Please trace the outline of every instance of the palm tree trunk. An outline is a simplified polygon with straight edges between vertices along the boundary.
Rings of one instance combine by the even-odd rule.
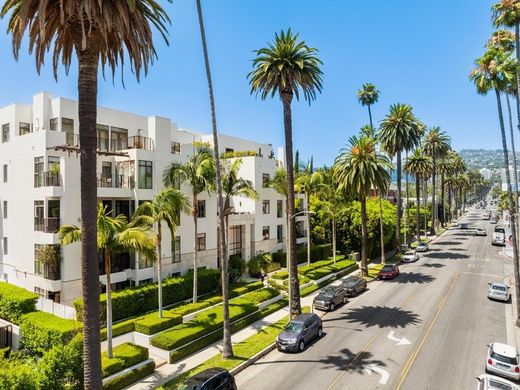
[[[367,276],[367,247],[368,243],[367,236],[367,226],[366,203],[366,195],[362,194],[360,197],[361,209],[361,276]]]
[[[419,242],[421,241],[420,232],[420,181],[419,177],[416,176],[416,186],[415,184],[416,190],[416,231],[417,241]]]
[[[159,220],[158,222],[157,245],[158,252],[157,263],[157,272],[158,294],[158,302],[159,318],[163,317],[162,305],[163,301],[162,294],[162,264],[161,259],[162,249],[161,251],[162,241],[161,224]]]
[[[441,225],[444,229],[445,225],[446,218],[445,205],[445,174],[443,170],[441,173],[441,196],[442,214],[442,218]]]
[[[370,125],[372,132],[374,131],[372,119],[371,109],[370,104],[367,104],[369,116]]]
[[[427,223],[428,225],[428,212],[427,207],[428,183],[427,179],[424,179],[423,199],[424,203],[423,209],[424,213],[424,225],[425,239],[426,237],[426,233],[428,228]]]
[[[401,216],[402,210],[401,187],[401,152],[399,149],[397,152],[397,214],[396,235],[396,239],[397,249],[400,250],[401,244]]]
[[[433,163],[432,178],[432,215],[430,231],[430,235],[432,236],[436,234],[435,228],[436,220],[436,166],[436,159],[435,154],[432,159]]]
[[[405,176],[406,204],[405,208],[406,212],[406,216],[405,237],[405,244],[408,245],[408,239],[410,228],[409,230],[410,224],[409,203],[409,179],[408,172],[405,172]],[[408,160],[408,151],[406,151],[406,160]]]
[[[517,163],[515,146],[514,137],[513,127],[512,112],[508,93],[505,93],[507,105],[508,114],[510,129],[510,135],[512,148],[513,160],[514,175],[515,191],[514,190],[516,202],[515,203],[516,205],[519,195],[518,180]]]
[[[197,303],[198,293],[198,282],[197,278],[198,278],[197,272],[198,270],[198,252],[197,248],[198,234],[198,224],[197,199],[197,195],[195,192],[193,195],[192,213],[194,225],[194,242],[193,273],[193,300],[192,298],[193,303]]]
[[[223,297],[223,348],[222,355],[224,359],[233,358],[233,353],[231,339],[231,327],[229,315],[229,294],[228,289],[229,285],[228,262],[228,250],[226,242],[227,231],[225,230],[222,185],[220,156],[219,151],[215,104],[209,60],[201,3],[201,1],[197,0],[196,2],[202,43],[205,63],[205,67],[208,84],[212,121],[213,144],[215,156],[216,168],[217,202],[219,219],[220,235],[220,246],[222,293]]]
[[[382,203],[382,195],[380,190],[378,191],[379,205],[379,209],[380,229],[380,236],[381,256],[381,264],[385,264],[386,260],[385,255],[384,234],[383,214]]]
[[[311,226],[311,217],[309,212],[307,212],[307,235],[306,233],[307,239],[307,265],[310,266],[311,260],[311,236],[310,232]],[[306,195],[307,207],[307,211],[309,211],[309,205],[310,197],[307,193]]]
[[[81,268],[82,296],[84,304],[83,323],[83,342],[84,384],[85,389],[99,390],[102,388],[100,333],[99,313],[100,309],[99,293],[100,293],[97,244],[97,223],[96,149],[97,141],[96,127],[97,117],[97,87],[98,55],[92,50],[78,51],[78,101],[79,135],[81,147],[80,161],[81,171],[80,179],[81,215],[81,229],[82,233],[81,248]]]
[[[295,317],[301,313],[301,307],[296,254],[295,222],[293,217],[295,205],[294,200],[294,178],[293,155],[292,132],[292,114],[291,110],[292,92],[285,91],[280,94],[283,105],[284,117],[284,128],[286,148],[285,153],[287,168],[287,187],[288,203],[289,223],[290,227],[289,232],[289,246],[287,254],[289,269],[289,282],[291,286],[290,306],[291,318]]]
[[[452,203],[452,190],[450,185],[448,188],[448,201],[449,209],[450,221],[453,220]]]
[[[109,251],[105,249],[105,264],[106,286],[106,314],[107,336],[107,355],[110,360],[112,357],[112,312],[111,289],[111,255]]]
[[[498,89],[495,89],[500,126],[502,140],[502,144],[504,156],[504,164],[506,172],[506,178],[508,190],[508,208],[511,220],[511,229],[513,248],[513,260],[515,280],[515,291],[517,310],[516,326],[520,326],[520,279],[518,259],[518,253],[516,229],[516,216],[511,185],[511,181],[509,167],[509,162],[507,146],[506,136],[501,104],[500,93]]]
[[[335,266],[336,264],[336,220],[334,216],[332,218],[332,242],[333,256],[333,260]]]

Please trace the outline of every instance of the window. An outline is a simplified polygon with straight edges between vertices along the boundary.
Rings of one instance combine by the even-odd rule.
[[[154,263],[153,262],[153,261],[149,259],[144,256],[139,256],[139,269],[143,269],[152,267]],[[141,280],[140,284],[142,282]]]
[[[180,154],[181,152],[181,144],[178,142],[171,142],[171,154]]]
[[[74,133],[74,120],[69,118],[62,118],[62,132],[70,133]]]
[[[60,157],[54,156],[48,156],[48,171],[53,173],[54,174],[59,174],[60,170]]]
[[[265,173],[262,176],[262,187],[265,188],[269,187],[270,181],[270,175]]]
[[[262,213],[265,214],[270,214],[270,201],[268,200],[263,200],[262,207]]]
[[[277,242],[279,243],[283,242],[283,225],[277,225]]]
[[[202,251],[206,250],[206,233],[198,233],[197,235],[196,250],[198,251]]]
[[[181,273],[179,272],[174,272],[173,274],[172,272],[170,276],[173,278],[180,277],[181,275]]]
[[[4,200],[3,203],[3,219],[7,219],[8,217],[8,205],[7,201]]]
[[[35,157],[34,160],[34,186],[35,188],[44,186],[44,157],[40,156],[41,157]]]
[[[54,131],[58,131],[59,118],[51,118],[49,124],[49,129]]]
[[[3,166],[3,182],[6,183],[7,183],[8,179],[8,166],[9,165],[5,164]]]
[[[109,149],[109,126],[105,125],[97,124],[96,129],[97,127],[97,148],[100,150],[108,151]]]
[[[269,226],[263,226],[262,231],[263,240],[269,240],[270,238],[270,230]]]
[[[31,133],[31,125],[28,123],[20,122],[19,125],[19,135],[24,135],[30,133]]]
[[[181,237],[179,236],[175,236],[174,240],[172,240],[172,263],[177,263],[181,261]]]
[[[128,130],[126,129],[116,127],[112,126],[111,128],[112,146],[112,150],[116,151],[119,150],[127,149],[128,147]]]
[[[2,125],[2,143],[8,142],[9,140],[10,131],[10,127],[9,123]]]
[[[139,160],[138,169],[138,188],[143,189],[152,189],[153,185],[153,165],[152,161]]]
[[[145,284],[148,283],[152,283],[153,281],[153,279],[151,278],[147,278],[149,279],[143,279],[139,281],[139,285]]]
[[[277,200],[277,218],[282,218],[283,216],[283,201],[281,200]]]
[[[206,201],[204,200],[198,200],[197,205],[197,217],[200,218],[205,218],[206,216]]]
[[[4,255],[8,255],[8,239],[7,237],[3,237],[3,253]]]

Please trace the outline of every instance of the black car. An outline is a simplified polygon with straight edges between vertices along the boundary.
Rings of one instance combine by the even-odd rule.
[[[464,223],[459,223],[458,227],[460,228],[458,229],[468,229],[468,224]]]
[[[355,296],[366,289],[367,288],[367,284],[366,280],[360,277],[354,276],[352,276],[342,281],[341,287],[346,291],[348,297],[349,296]]]
[[[183,390],[238,390],[233,376],[224,368],[215,367],[213,368],[207,369],[187,379],[183,385],[178,389]]]
[[[311,313],[304,313],[291,320],[288,324],[276,339],[276,345],[279,351],[298,351],[300,352],[304,350],[306,345],[315,338],[320,338],[322,335],[322,321],[318,315]]]
[[[341,304],[345,304],[347,300],[347,295],[345,290],[339,286],[329,286],[320,291],[318,295],[314,298],[313,303],[314,307],[321,310],[327,310],[334,311],[337,306]]]

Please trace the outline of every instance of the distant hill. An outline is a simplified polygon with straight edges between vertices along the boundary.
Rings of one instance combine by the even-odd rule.
[[[499,169],[503,167],[503,153],[501,149],[494,150],[478,149],[464,149],[459,152],[460,154],[465,161],[469,170],[485,168],[492,169]],[[512,152],[509,152],[509,156],[511,156]],[[517,163],[520,161],[517,157]]]

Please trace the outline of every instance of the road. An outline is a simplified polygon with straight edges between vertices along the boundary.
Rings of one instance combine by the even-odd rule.
[[[475,377],[484,372],[486,346],[490,341],[507,342],[505,320],[507,304],[489,301],[486,297],[488,282],[501,281],[511,272],[511,260],[500,254],[502,248],[490,246],[493,225],[481,220],[480,210],[471,210],[463,221],[469,224],[469,230],[450,229],[435,241],[416,263],[400,265],[401,275],[392,281],[376,281],[369,284],[369,290],[357,297],[351,298],[345,306],[323,316],[324,336],[298,354],[285,354],[275,350],[236,376],[238,388],[252,390],[269,388],[281,390],[289,389],[470,389],[476,386]],[[475,237],[472,229],[478,226],[487,228],[488,237]]]

